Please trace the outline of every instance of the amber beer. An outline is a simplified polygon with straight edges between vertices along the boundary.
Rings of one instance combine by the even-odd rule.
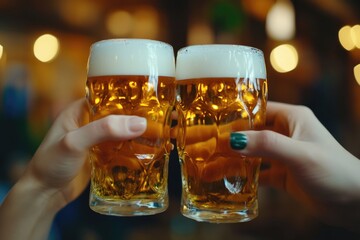
[[[250,129],[260,129],[264,126],[267,97],[267,85],[265,64],[262,51],[250,47],[234,45],[199,45],[181,49],[177,56],[176,79],[177,96],[176,96],[179,128],[177,143],[182,173],[182,196],[181,211],[184,216],[200,221],[221,223],[249,221],[258,215],[258,203],[257,199],[258,177],[261,160],[260,158],[247,158],[237,153],[231,149],[229,141],[231,132]]]
[[[107,141],[92,147],[89,154],[91,166],[90,209],[103,214],[125,216],[155,214],[166,210],[168,203],[167,181],[169,153],[171,149],[170,140],[170,133],[171,113],[175,100],[175,88],[174,81],[175,67],[173,49],[170,45],[158,41],[135,39],[116,39],[100,41],[92,45],[88,65],[88,76],[86,84],[86,90],[90,113],[90,122],[111,114],[142,116],[147,119],[147,129],[143,135],[135,139],[127,141]]]

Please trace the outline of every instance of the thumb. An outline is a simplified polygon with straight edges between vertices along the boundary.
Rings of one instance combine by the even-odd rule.
[[[267,130],[261,131],[249,131],[235,132],[231,133],[230,138],[230,144],[233,150],[237,151],[243,155],[253,157],[259,157],[268,158],[280,161],[287,165],[297,165],[302,163],[306,152],[302,142],[293,139],[286,136],[273,131]]]

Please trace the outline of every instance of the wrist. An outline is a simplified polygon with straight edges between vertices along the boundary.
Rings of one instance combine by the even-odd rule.
[[[46,189],[34,179],[25,175],[11,188],[11,189],[0,207],[0,231],[2,234],[3,239],[46,239],[53,220],[60,207],[56,200],[55,202],[51,196],[56,192]]]
[[[45,213],[55,215],[62,207],[59,200],[55,197],[59,194],[57,189],[52,189],[48,187],[36,178],[24,175],[13,187],[13,192],[14,196],[19,197],[24,197],[23,203],[27,205],[34,205],[34,207],[40,207]],[[38,212],[41,209],[37,208]]]

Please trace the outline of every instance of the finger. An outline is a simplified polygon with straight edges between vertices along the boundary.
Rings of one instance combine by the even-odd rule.
[[[83,126],[89,122],[89,113],[85,98],[82,98],[72,103],[62,112],[60,114],[56,119],[55,122],[60,122],[63,124],[54,124],[53,127],[58,128],[62,128],[65,130],[63,131],[68,131],[76,129],[80,127],[81,126]]]
[[[266,125],[273,125],[273,124],[279,113],[279,108],[280,110],[283,106],[282,104],[275,102],[270,102],[270,100],[267,104],[266,111]]]
[[[114,140],[126,140],[131,139],[137,137],[141,135],[145,132],[147,125],[146,119],[141,117],[135,116],[113,115],[108,116],[100,119],[90,123],[84,126],[69,132],[64,136],[63,141],[66,146],[67,147],[75,151],[82,152],[90,147],[94,145],[105,141]]]
[[[272,131],[266,130],[261,131],[248,131],[232,133],[230,141],[232,148],[246,156],[259,157],[268,158],[278,160],[286,164],[291,166],[295,166],[303,164],[304,157],[308,156],[309,152],[305,143],[290,138],[281,134]]]
[[[288,104],[283,103],[275,102],[268,101],[266,110],[266,114],[267,122],[272,123],[276,120],[275,119],[281,115],[287,115],[283,113],[285,113],[289,111],[290,105]]]
[[[186,131],[185,137],[185,141],[187,144],[191,144],[195,143],[202,142],[212,139],[216,139],[217,133],[217,128],[211,125],[196,125],[192,126],[187,126]]]
[[[265,125],[263,129],[265,129],[277,132],[287,136],[289,136],[290,132],[290,128],[289,125],[292,121],[288,118],[292,115],[292,108],[291,108],[286,104],[273,102],[269,102],[267,107],[266,114],[266,120]]]

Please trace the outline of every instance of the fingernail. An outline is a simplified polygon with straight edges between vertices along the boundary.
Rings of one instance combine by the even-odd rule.
[[[144,131],[146,129],[147,123],[145,118],[139,117],[133,117],[128,120],[128,125],[129,129],[133,132],[137,132]]]
[[[235,132],[230,134],[230,144],[232,149],[239,150],[243,150],[247,145],[247,136],[245,134],[241,133],[240,133]]]

